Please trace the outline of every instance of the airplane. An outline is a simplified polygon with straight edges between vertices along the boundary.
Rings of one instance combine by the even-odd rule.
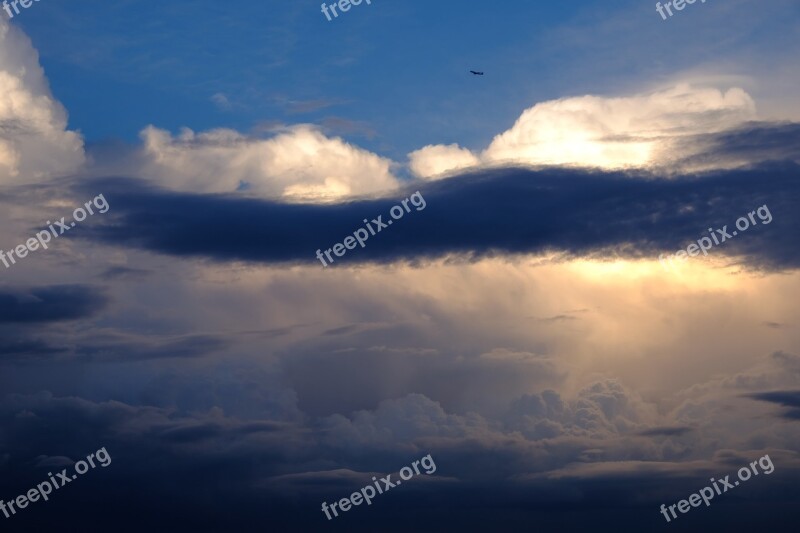
[[[470,69],[470,73],[473,73],[471,74],[476,75],[483,76],[484,74],[483,72],[479,72],[471,70]]]

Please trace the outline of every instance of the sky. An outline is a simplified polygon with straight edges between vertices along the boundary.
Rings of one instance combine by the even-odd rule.
[[[794,0],[706,0],[661,16],[654,2],[637,1],[481,2],[366,0],[328,20],[317,1],[155,2],[42,0],[0,12],[0,492],[0,522],[7,531],[45,530],[190,532],[307,531],[678,531],[793,531],[800,499],[800,311],[798,307],[800,203],[800,7]],[[367,487],[386,488],[365,503]]]

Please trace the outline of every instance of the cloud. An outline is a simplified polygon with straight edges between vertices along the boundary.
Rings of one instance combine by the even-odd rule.
[[[384,398],[415,394],[434,398],[446,408],[460,412],[479,410],[483,412],[497,412],[518,396],[544,385],[553,386],[561,381],[563,373],[552,360],[535,354],[499,349],[477,354],[380,346],[362,346],[373,335],[387,342],[394,337],[402,336],[401,327],[386,327],[363,336],[298,347],[281,356],[286,377],[298,396],[299,405],[304,411],[316,415],[326,415],[332,412],[373,408]]]
[[[427,178],[435,178],[449,172],[453,172],[480,164],[480,159],[470,151],[455,144],[445,145],[430,145],[409,154],[409,167],[416,176]]]
[[[792,161],[800,163],[800,146],[797,142],[800,137],[800,123],[780,123],[750,122],[733,129],[713,134],[700,134],[676,140],[673,149],[676,161],[685,168],[699,169],[732,168],[750,166],[759,162]]]
[[[322,422],[326,435],[326,441],[329,445],[350,447],[354,445],[367,447],[403,446],[423,437],[438,436],[461,437],[482,433],[488,429],[485,420],[474,416],[463,417],[446,413],[440,405],[421,394],[412,394],[403,398],[381,402],[375,411],[358,411],[349,418],[337,414],[329,417]]]
[[[416,175],[430,178],[478,164],[568,165],[613,169],[671,164],[699,151],[683,144],[683,152],[675,152],[677,140],[697,135],[717,133],[756,118],[755,103],[743,89],[733,88],[723,91],[714,88],[693,86],[685,83],[661,91],[624,97],[581,96],[541,102],[526,110],[509,130],[496,136],[485,151],[477,155],[456,145],[432,145],[410,153],[411,169]]]
[[[652,173],[506,168],[451,172],[450,179],[418,184],[429,208],[408,215],[343,262],[360,267],[323,270],[313,257],[315,248],[332,245],[415,189],[384,198],[320,205],[296,203],[375,194],[372,179],[392,163],[308,127],[283,128],[266,140],[224,130],[175,136],[152,128],[156,148],[127,168],[138,180],[83,180],[75,188],[106,193],[114,209],[102,227],[90,224],[64,239],[86,256],[67,262],[53,250],[10,272],[12,279],[103,280],[114,299],[91,302],[92,287],[71,292],[63,285],[0,289],[0,390],[21,392],[0,396],[0,494],[17,495],[45,479],[46,471],[107,445],[114,466],[93,471],[58,497],[14,517],[19,528],[32,531],[74,522],[99,531],[303,530],[419,530],[419,524],[442,525],[442,509],[448,509],[446,530],[518,530],[535,523],[541,530],[657,531],[658,503],[678,501],[717,477],[768,452],[775,461],[777,475],[760,479],[681,526],[687,530],[740,529],[745,519],[776,532],[796,514],[798,431],[790,413],[781,418],[772,411],[796,407],[800,359],[778,351],[748,369],[753,344],[796,345],[795,327],[768,330],[758,325],[767,319],[794,325],[797,276],[733,276],[717,272],[689,287],[660,272],[642,277],[608,273],[599,265],[505,257],[529,253],[560,257],[642,257],[683,247],[710,225],[718,227],[767,202],[776,220],[711,252],[755,266],[797,268],[800,253],[791,238],[798,230],[797,125],[760,123],[699,136],[670,117],[677,130],[658,139],[688,144],[670,155],[683,157],[704,149],[691,163],[716,169],[732,161],[772,161],[743,171],[689,174],[667,181]],[[414,482],[328,524],[318,504],[346,496],[371,475],[392,472],[430,452],[437,462],[436,489],[420,495]],[[47,219],[29,206],[71,209],[70,191],[48,186],[26,194],[4,191],[5,213],[22,228]],[[432,175],[485,162],[457,145],[419,150],[417,171]],[[299,155],[309,145],[356,176],[347,193]],[[639,131],[640,136],[593,139],[600,158],[637,156],[636,142],[659,142]],[[16,118],[0,124],[0,136],[24,133],[30,126]],[[615,125],[600,123],[596,131],[568,112],[575,125],[596,136]],[[706,132],[724,118],[704,115]],[[555,110],[540,109],[531,127]],[[674,395],[677,381],[696,384]],[[135,493],[138,513],[130,513],[130,495]],[[286,261],[310,266],[284,269]],[[425,259],[453,259],[424,266]],[[382,264],[409,260],[412,266]]]
[[[321,120],[320,124],[325,131],[337,135],[347,135],[364,137],[371,140],[377,136],[377,132],[366,122],[360,121],[355,121],[340,117],[330,116]]]
[[[4,332],[4,338],[0,343],[0,360],[5,361],[17,361],[24,360],[29,361],[33,358],[46,359],[62,354],[68,351],[66,347],[58,347],[50,345],[40,340],[26,338]]]
[[[105,307],[107,300],[99,290],[88,286],[74,285],[56,285],[58,286],[41,287],[24,290],[20,289],[11,290],[7,289],[0,290],[0,324],[9,323],[49,322],[80,319],[91,316]]]
[[[125,362],[170,359],[198,359],[230,349],[236,339],[231,336],[204,334],[164,335],[144,334],[140,335],[110,328],[95,329],[91,334],[73,333],[56,328],[45,330],[39,328],[4,334],[8,337],[0,342],[0,355],[4,361],[19,361],[36,359],[44,361],[62,362],[73,361],[103,363]],[[44,313],[39,316],[31,317],[32,311],[18,312],[10,323],[22,324],[82,318],[72,316],[53,318]],[[4,317],[0,315],[0,325],[4,322]],[[8,312],[18,311],[12,306]]]
[[[595,381],[571,395],[549,390],[519,398],[504,417],[490,419],[474,413],[454,414],[427,396],[415,393],[383,401],[373,409],[290,422],[275,420],[262,413],[257,419],[236,418],[217,407],[187,413],[180,409],[54,395],[48,392],[6,395],[0,399],[0,422],[4,430],[4,449],[11,460],[1,462],[0,490],[13,494],[40,481],[43,473],[104,446],[114,460],[111,468],[91,470],[69,501],[41,509],[40,519],[48,523],[70,517],[69,507],[94,505],[92,524],[111,524],[119,511],[114,502],[131,489],[142,495],[138,504],[147,510],[169,495],[171,504],[158,519],[179,531],[217,516],[186,512],[206,501],[207,483],[215,482],[214,502],[251,524],[260,523],[253,501],[268,501],[257,509],[270,520],[311,529],[326,519],[303,510],[319,510],[320,501],[334,501],[368,483],[372,475],[396,473],[399,467],[430,453],[438,470],[382,497],[381,517],[401,515],[412,505],[433,518],[441,505],[421,505],[432,500],[455,510],[459,527],[474,521],[468,511],[477,505],[482,517],[520,501],[529,517],[586,522],[585,508],[605,505],[614,516],[608,523],[619,529],[621,515],[632,531],[646,521],[656,522],[659,503],[675,501],[707,484],[710,475],[718,478],[768,453],[778,472],[767,485],[756,481],[740,492],[725,516],[744,507],[751,513],[766,501],[773,506],[776,495],[791,495],[800,463],[791,447],[746,445],[747,439],[783,425],[773,419],[752,420],[743,428],[741,409],[731,409],[710,446],[691,447],[678,458],[672,453],[680,441],[703,442],[705,428],[718,422],[720,412],[709,412],[696,431],[688,431],[614,379]],[[764,361],[765,368],[780,372],[785,362],[773,356]],[[796,442],[796,431],[786,430],[782,438],[789,446]],[[700,401],[706,393],[699,388],[687,392]],[[518,358],[506,352],[499,357],[506,361]],[[134,516],[128,524],[148,524]],[[162,476],[164,482],[152,485],[153,477]],[[714,397],[722,392],[711,382]],[[347,523],[347,530],[363,530]]]
[[[800,265],[800,249],[784,238],[800,227],[794,206],[800,193],[795,162],[757,166],[747,170],[724,171],[659,180],[648,174],[557,169],[531,170],[516,168],[494,168],[428,183],[419,189],[427,202],[426,210],[411,213],[368,241],[366,248],[360,248],[337,260],[336,264],[432,259],[452,256],[474,259],[504,254],[559,253],[574,257],[656,257],[663,252],[673,253],[708,233],[707,227],[732,229],[737,218],[766,204],[773,216],[772,223],[753,226],[748,231],[713,248],[713,256],[743,257],[751,266],[766,268],[792,268]],[[208,257],[226,261],[313,263],[315,250],[330,247],[363,225],[362,219],[381,215],[388,219],[388,210],[412,189],[396,193],[398,197],[328,205],[302,205],[163,192],[129,181],[113,180],[100,185],[115,208],[118,224],[95,228],[83,234],[110,244],[138,247],[172,255]],[[781,142],[795,142],[791,136]]]
[[[38,468],[49,468],[66,467],[71,466],[76,462],[71,459],[67,457],[60,456],[50,457],[42,455],[36,458],[37,462],[35,466]]]
[[[768,402],[775,403],[782,406],[800,408],[800,391],[794,390],[796,391],[778,391],[758,393],[749,395],[751,398]]]
[[[643,431],[643,427],[655,423],[658,419],[654,406],[648,404],[616,380],[603,380],[591,384],[579,391],[575,399],[563,399],[560,394],[552,390],[546,390],[541,393],[523,395],[512,404],[508,421],[509,427],[518,430],[529,439],[539,439],[569,436],[603,439],[636,431]]]
[[[396,188],[398,182],[391,172],[391,161],[349,144],[337,137],[328,138],[316,128],[309,125],[298,125],[285,129],[269,139],[251,138],[232,130],[220,129],[199,133],[185,128],[178,137],[173,137],[169,132],[150,126],[140,132],[144,144],[140,172],[160,185],[174,190],[210,193],[245,191],[255,196],[293,201],[328,201],[352,196],[375,194]]]
[[[227,110],[231,109],[232,105],[230,101],[227,96],[223,93],[216,93],[211,96],[210,100],[220,109]]]
[[[152,272],[148,270],[142,269],[132,268],[124,266],[111,266],[104,271],[100,276],[102,280],[114,280],[118,279],[134,281],[141,281],[147,278]]]
[[[693,428],[685,426],[676,426],[672,427],[657,427],[641,431],[637,434],[644,436],[664,436],[668,437],[675,436],[681,436],[691,432]]]
[[[777,404],[789,408],[781,415],[785,418],[792,420],[796,420],[800,419],[800,390],[792,391],[773,391],[750,394],[749,397],[754,399]]]
[[[52,95],[39,62],[39,58],[30,41],[20,30],[10,25],[4,15],[0,19],[0,184],[6,185],[36,182],[54,176],[71,174],[84,164],[83,142],[79,133],[67,130],[67,116],[65,111]]]
[[[100,361],[125,361],[176,358],[199,358],[229,347],[231,341],[218,336],[203,334],[181,336],[176,338],[161,338],[150,335],[142,338],[129,335],[108,333],[103,335],[98,339],[83,339],[75,354],[85,361],[91,360]]]

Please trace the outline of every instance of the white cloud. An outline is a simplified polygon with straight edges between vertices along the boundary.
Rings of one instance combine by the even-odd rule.
[[[231,109],[232,105],[230,101],[226,95],[222,93],[216,93],[210,98],[212,102],[216,104],[219,109],[226,110]]]
[[[142,172],[167,188],[205,192],[233,192],[244,188],[260,196],[295,201],[321,201],[341,199],[348,196],[374,194],[393,189],[397,186],[397,181],[390,171],[391,161],[349,144],[340,138],[329,138],[311,125],[298,125],[283,130],[271,139],[251,138],[232,130],[220,129],[199,133],[185,128],[177,138],[164,130],[149,125],[141,134],[144,143]]]
[[[449,145],[430,145],[409,154],[410,168],[415,175],[426,178],[439,177],[446,173],[478,165],[481,161],[471,151],[456,144]]]
[[[714,88],[678,84],[672,88],[648,94],[614,98],[591,96],[567,98],[539,103],[526,110],[509,130],[495,137],[487,149],[479,156],[454,145],[446,146],[440,145],[428,146],[410,154],[412,171],[420,177],[432,177],[481,162],[485,164],[517,163],[531,165],[578,165],[608,169],[666,164],[693,154],[684,152],[676,153],[677,141],[695,135],[722,131],[756,118],[755,104],[746,92],[738,88],[732,88],[724,92]]]
[[[27,183],[52,176],[68,174],[76,171],[84,162],[83,140],[78,133],[67,130],[67,115],[62,106],[55,100],[50,92],[44,73],[38,62],[38,56],[29,39],[19,30],[9,25],[4,17],[0,17],[0,183],[7,184]]]

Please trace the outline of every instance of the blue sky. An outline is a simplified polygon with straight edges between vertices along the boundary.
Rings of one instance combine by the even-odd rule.
[[[70,112],[70,126],[81,130],[90,143],[114,137],[132,141],[148,123],[174,131],[183,126],[198,130],[225,126],[248,132],[262,124],[307,122],[320,123],[333,117],[354,123],[346,136],[362,135],[361,144],[396,158],[427,143],[456,142],[468,146],[485,145],[495,134],[509,127],[523,109],[538,101],[573,95],[629,91],[682,70],[690,60],[696,64],[712,57],[727,56],[744,39],[751,50],[767,39],[774,48],[776,32],[752,28],[721,43],[713,32],[693,33],[700,21],[712,19],[715,4],[693,6],[671,20],[663,22],[647,2],[534,2],[515,0],[498,4],[406,1],[364,4],[328,23],[315,2],[257,2],[174,1],[166,3],[118,2],[110,10],[106,1],[66,2],[52,1],[24,11],[16,20],[35,41],[54,91]],[[225,110],[211,102],[212,95],[223,94],[232,105]],[[654,40],[646,48],[629,44],[644,35]],[[485,70],[488,76],[476,79],[466,74],[469,69]]]
[[[36,42],[55,91],[71,112],[71,125],[82,130],[90,142],[115,135],[131,141],[148,122],[174,130],[182,126],[203,129],[226,126],[246,130],[268,121],[319,121],[331,115],[359,122],[376,132],[385,144],[406,150],[426,134],[458,128],[458,137],[483,140],[474,129],[488,117],[500,126],[509,123],[535,94],[546,96],[545,74],[553,62],[535,49],[524,61],[504,59],[504,52],[521,45],[529,47],[540,34],[574,16],[571,8],[553,3],[510,2],[494,8],[481,3],[471,7],[429,2],[378,2],[355,9],[328,23],[316,3],[179,1],[166,3],[126,3],[109,10],[103,2],[82,2],[25,11],[19,22]],[[509,78],[536,81],[524,94],[506,93],[513,100],[491,104],[493,91],[507,87]],[[229,110],[219,110],[210,99],[220,92],[233,104]],[[318,103],[323,109],[299,114],[292,102]],[[488,70],[489,78],[472,79],[468,69]]]

